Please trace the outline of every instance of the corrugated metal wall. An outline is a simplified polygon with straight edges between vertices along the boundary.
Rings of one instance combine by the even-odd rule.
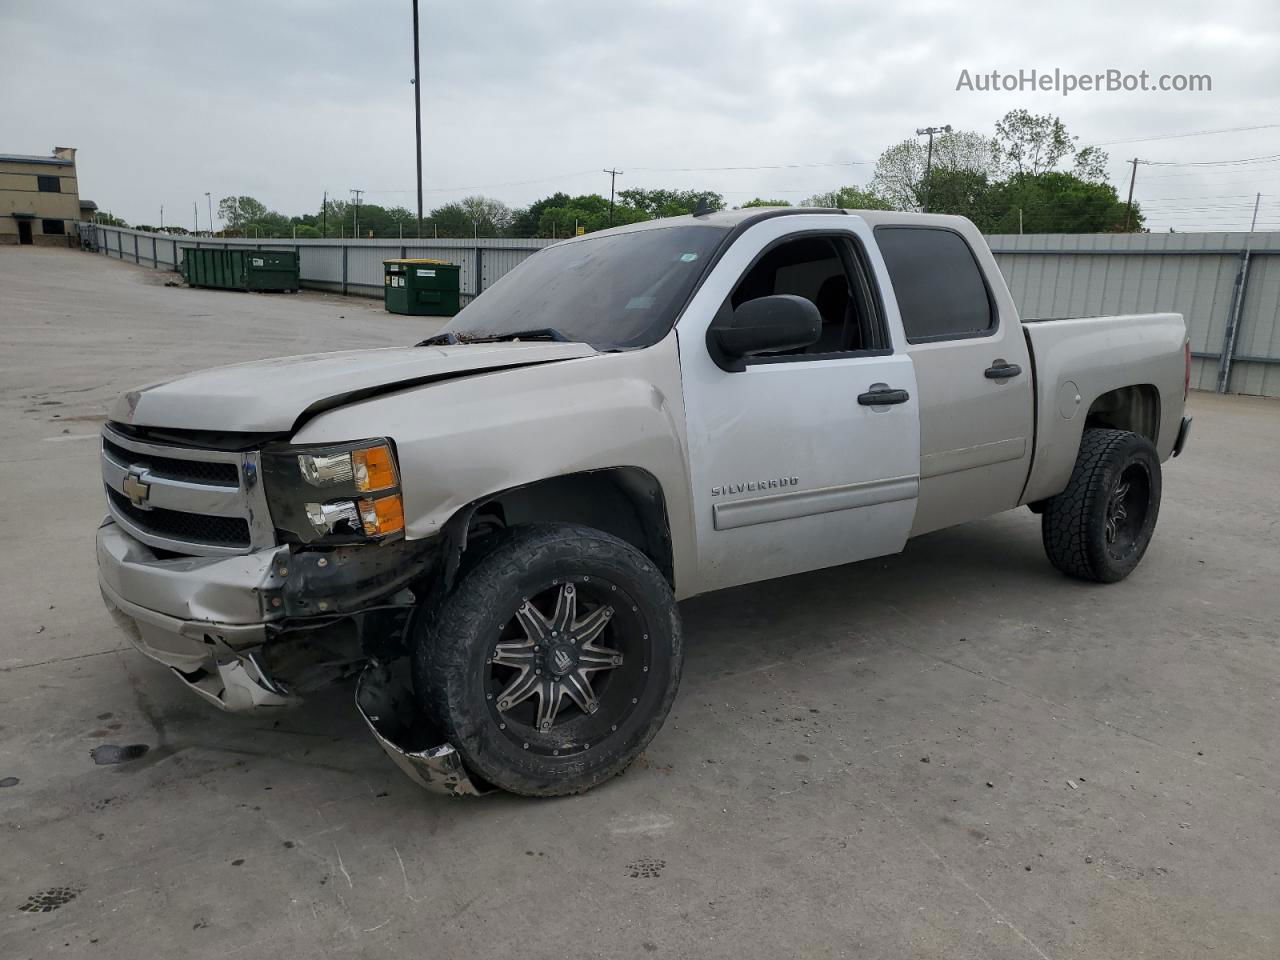
[[[998,235],[987,238],[1022,314],[1032,318],[1171,311],[1186,315],[1193,353],[1192,387],[1209,390],[1216,387],[1226,331],[1235,306],[1246,242],[1251,252],[1244,279],[1228,391],[1280,397],[1280,233],[1203,233],[1199,234],[1078,235]],[[183,248],[198,246],[246,246],[298,250],[303,287],[381,298],[384,259],[405,256],[446,260],[460,266],[464,301],[489,286],[521,261],[554,241],[502,239],[407,241],[373,240],[229,240],[180,237],[83,224],[81,230],[96,231],[99,252],[137,263],[176,269]]]
[[[1238,312],[1236,343],[1230,370],[1229,392],[1280,397],[1280,233],[1190,233],[1186,234],[1090,235],[1011,235],[987,237],[1022,315],[1035,318],[1160,311],[1180,312],[1186,317],[1193,355],[1192,387],[1215,390],[1228,322],[1233,313],[1246,243],[1251,251]]]

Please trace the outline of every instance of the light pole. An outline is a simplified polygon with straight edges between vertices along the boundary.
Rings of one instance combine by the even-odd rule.
[[[929,182],[931,171],[931,165],[933,149],[933,139],[935,134],[948,133],[952,131],[950,124],[942,126],[934,126],[923,128],[917,128],[916,136],[928,135],[928,143],[925,175],[924,180],[924,195],[922,199],[922,212],[928,213],[929,189]]]
[[[417,176],[417,237],[421,238],[423,214],[421,114],[420,99],[419,35],[419,17],[418,0],[413,0],[412,7],[413,13],[414,67],[415,109]]]
[[[210,235],[212,236],[214,232],[214,226],[211,202],[211,192],[204,192],[208,202],[209,222]]]

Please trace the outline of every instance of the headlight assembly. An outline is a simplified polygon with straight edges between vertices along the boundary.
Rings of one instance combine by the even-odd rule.
[[[404,514],[395,455],[388,440],[367,440],[315,448],[284,445],[264,449],[262,458],[267,493],[274,525],[288,536],[307,543],[318,541],[344,543],[389,539],[403,534]]]

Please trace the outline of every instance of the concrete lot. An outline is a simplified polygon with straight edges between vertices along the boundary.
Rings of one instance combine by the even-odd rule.
[[[385,315],[377,304],[317,295],[265,296],[165,288],[165,275],[71,251],[0,249],[0,481],[8,506],[0,575],[0,746],[0,790],[0,955],[6,957],[606,957],[1273,958],[1280,954],[1280,770],[1277,765],[1280,593],[1280,403],[1196,394],[1190,450],[1168,466],[1158,535],[1143,565],[1126,583],[1098,588],[1062,579],[1042,558],[1037,518],[1024,511],[916,540],[902,556],[696,599],[684,605],[688,656],[682,690],[666,728],[627,774],[584,797],[540,802],[505,796],[454,802],[426,795],[395,769],[365,732],[344,689],[274,718],[224,716],[192,698],[159,666],[123,646],[97,595],[91,539],[103,509],[94,437],[109,398],[132,385],[213,363],[316,350],[413,341],[435,324]],[[131,764],[95,766],[92,747],[141,743],[151,751]],[[52,912],[23,911],[43,895]]]

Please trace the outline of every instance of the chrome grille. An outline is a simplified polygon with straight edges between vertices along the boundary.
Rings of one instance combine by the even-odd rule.
[[[107,493],[113,512],[119,512],[130,518],[135,525],[154,534],[168,539],[206,546],[216,546],[248,548],[251,543],[248,521],[240,518],[202,515],[159,508],[143,509],[135,507],[126,496],[108,487]]]
[[[224,486],[239,486],[240,481],[238,468],[235,463],[185,460],[167,456],[135,454],[104,438],[103,443],[104,453],[121,464],[141,463],[148,467],[153,474],[162,478],[201,484]]]
[[[274,533],[261,484],[258,453],[182,447],[139,440],[113,428],[111,424],[104,427],[101,454],[102,473],[110,514],[127,532],[148,545],[171,552],[200,556],[241,554],[275,545]]]

